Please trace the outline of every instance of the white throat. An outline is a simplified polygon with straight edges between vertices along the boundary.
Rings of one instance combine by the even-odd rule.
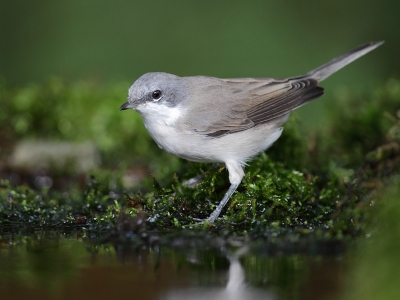
[[[177,128],[177,124],[176,124],[183,114],[183,110],[179,107],[169,107],[165,105],[161,104],[153,103],[145,103],[136,108],[136,109],[142,116],[144,124],[149,133],[160,148],[164,149],[168,152],[172,153],[176,153],[176,148],[179,144],[179,140],[180,134]]]
[[[183,110],[180,106],[173,107],[169,107],[163,104],[148,102],[146,103],[142,104],[135,109],[143,116],[143,118],[146,128],[151,124],[155,125],[156,124],[169,126],[173,126],[183,114]]]

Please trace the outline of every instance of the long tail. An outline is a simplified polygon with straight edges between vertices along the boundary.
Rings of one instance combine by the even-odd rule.
[[[327,63],[309,72],[305,75],[303,77],[316,79],[319,82],[325,79],[348,64],[369,52],[373,50],[384,43],[384,41],[380,41],[378,42],[371,42],[360,46],[339,57],[335,58]]]

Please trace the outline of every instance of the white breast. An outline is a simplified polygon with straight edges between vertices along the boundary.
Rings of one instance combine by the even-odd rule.
[[[148,103],[145,105],[141,105],[138,110],[142,117],[147,130],[159,147],[170,153],[192,161],[203,162],[220,162],[235,161],[244,163],[259,153],[272,145],[280,136],[282,131],[282,127],[276,126],[276,123],[268,123],[257,126],[247,130],[216,138],[206,136],[194,131],[182,131],[181,126],[177,126],[180,118],[184,115],[185,111],[178,106],[173,108],[154,103]]]
[[[181,132],[177,131],[175,126],[179,119],[185,111],[178,106],[176,107],[169,107],[165,105],[157,103],[146,103],[141,105],[136,110],[142,115],[144,124],[149,133],[157,144],[161,148],[173,154],[177,155],[175,148],[180,144],[179,137],[181,136]]]

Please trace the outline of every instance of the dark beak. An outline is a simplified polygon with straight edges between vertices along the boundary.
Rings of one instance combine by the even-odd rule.
[[[128,101],[124,103],[119,109],[120,110],[125,110],[129,108],[129,102]]]

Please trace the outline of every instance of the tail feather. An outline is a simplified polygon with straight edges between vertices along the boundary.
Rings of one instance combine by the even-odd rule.
[[[304,77],[307,78],[311,78],[315,79],[320,82],[328,77],[345,66],[350,63],[369,52],[373,50],[384,43],[384,41],[380,41],[378,42],[371,42],[360,46],[339,57],[335,58],[327,63],[307,73]]]

